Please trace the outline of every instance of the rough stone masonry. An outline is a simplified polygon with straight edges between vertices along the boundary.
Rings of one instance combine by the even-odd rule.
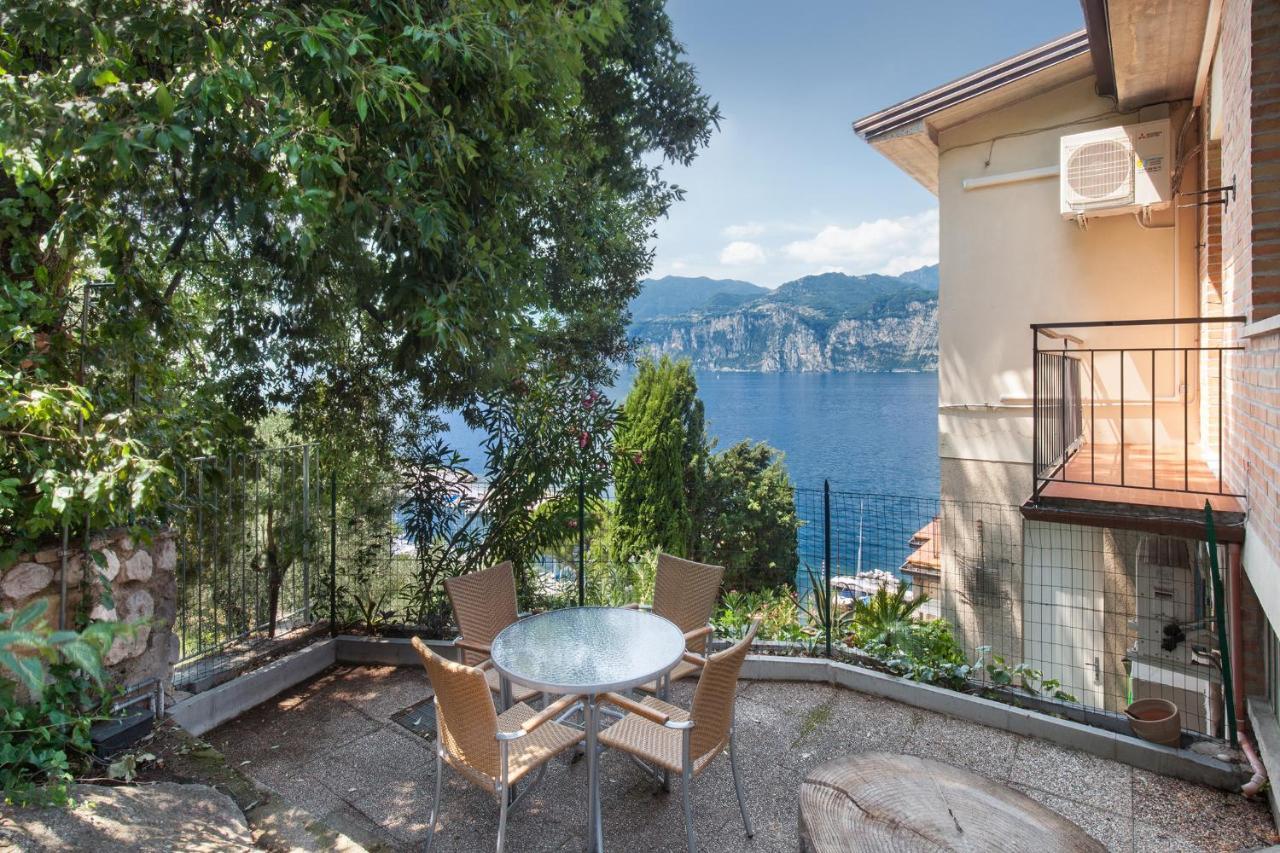
[[[90,550],[102,554],[100,563],[77,546],[72,546],[66,559],[68,620],[73,619],[78,607],[87,606],[90,619],[131,622],[138,626],[132,637],[119,637],[104,660],[119,684],[130,685],[155,677],[168,686],[176,653],[176,636],[172,633],[176,610],[176,578],[177,548],[171,531],[161,531],[135,540],[128,530],[118,529],[100,533],[91,539]],[[61,548],[57,546],[22,555],[0,578],[0,611],[14,611],[39,598],[48,601],[46,621],[53,626],[57,625],[63,561]],[[101,594],[103,587],[109,586],[111,606],[107,606]]]

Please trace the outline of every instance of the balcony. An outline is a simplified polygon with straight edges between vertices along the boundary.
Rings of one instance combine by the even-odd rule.
[[[1033,490],[1023,512],[1030,517],[1071,514],[1077,522],[1090,517],[1102,525],[1128,518],[1136,529],[1193,535],[1203,524],[1203,509],[1207,501],[1224,527],[1221,539],[1233,539],[1244,510],[1242,496],[1231,484],[1229,424],[1223,403],[1233,358],[1242,347],[1230,344],[1229,327],[1244,321],[1243,317],[1195,318],[1033,324]]]

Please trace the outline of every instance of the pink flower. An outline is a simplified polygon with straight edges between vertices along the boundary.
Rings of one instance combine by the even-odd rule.
[[[633,464],[638,467],[644,463],[644,454],[641,452],[636,452],[632,457]]]
[[[584,409],[589,410],[597,403],[601,396],[600,391],[592,390],[583,401],[582,405]]]
[[[591,439],[590,435],[585,431],[581,431],[578,437],[578,445],[580,450],[584,450],[589,446]]]

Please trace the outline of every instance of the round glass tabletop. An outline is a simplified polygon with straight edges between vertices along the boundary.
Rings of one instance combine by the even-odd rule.
[[[655,679],[678,663],[686,648],[684,636],[672,622],[648,612],[618,608],[584,607],[551,611],[522,619],[501,631],[490,646],[495,669],[510,680],[546,692],[568,694],[624,690]]]

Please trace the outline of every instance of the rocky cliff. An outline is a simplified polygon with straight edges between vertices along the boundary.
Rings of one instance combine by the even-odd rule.
[[[689,357],[699,368],[763,372],[890,371],[929,371],[937,368],[937,293],[918,285],[920,271],[912,271],[915,280],[882,276],[857,277],[828,274],[800,279],[743,304],[725,308],[711,293],[704,308],[687,311],[678,315],[636,318],[630,331],[643,351]]]

